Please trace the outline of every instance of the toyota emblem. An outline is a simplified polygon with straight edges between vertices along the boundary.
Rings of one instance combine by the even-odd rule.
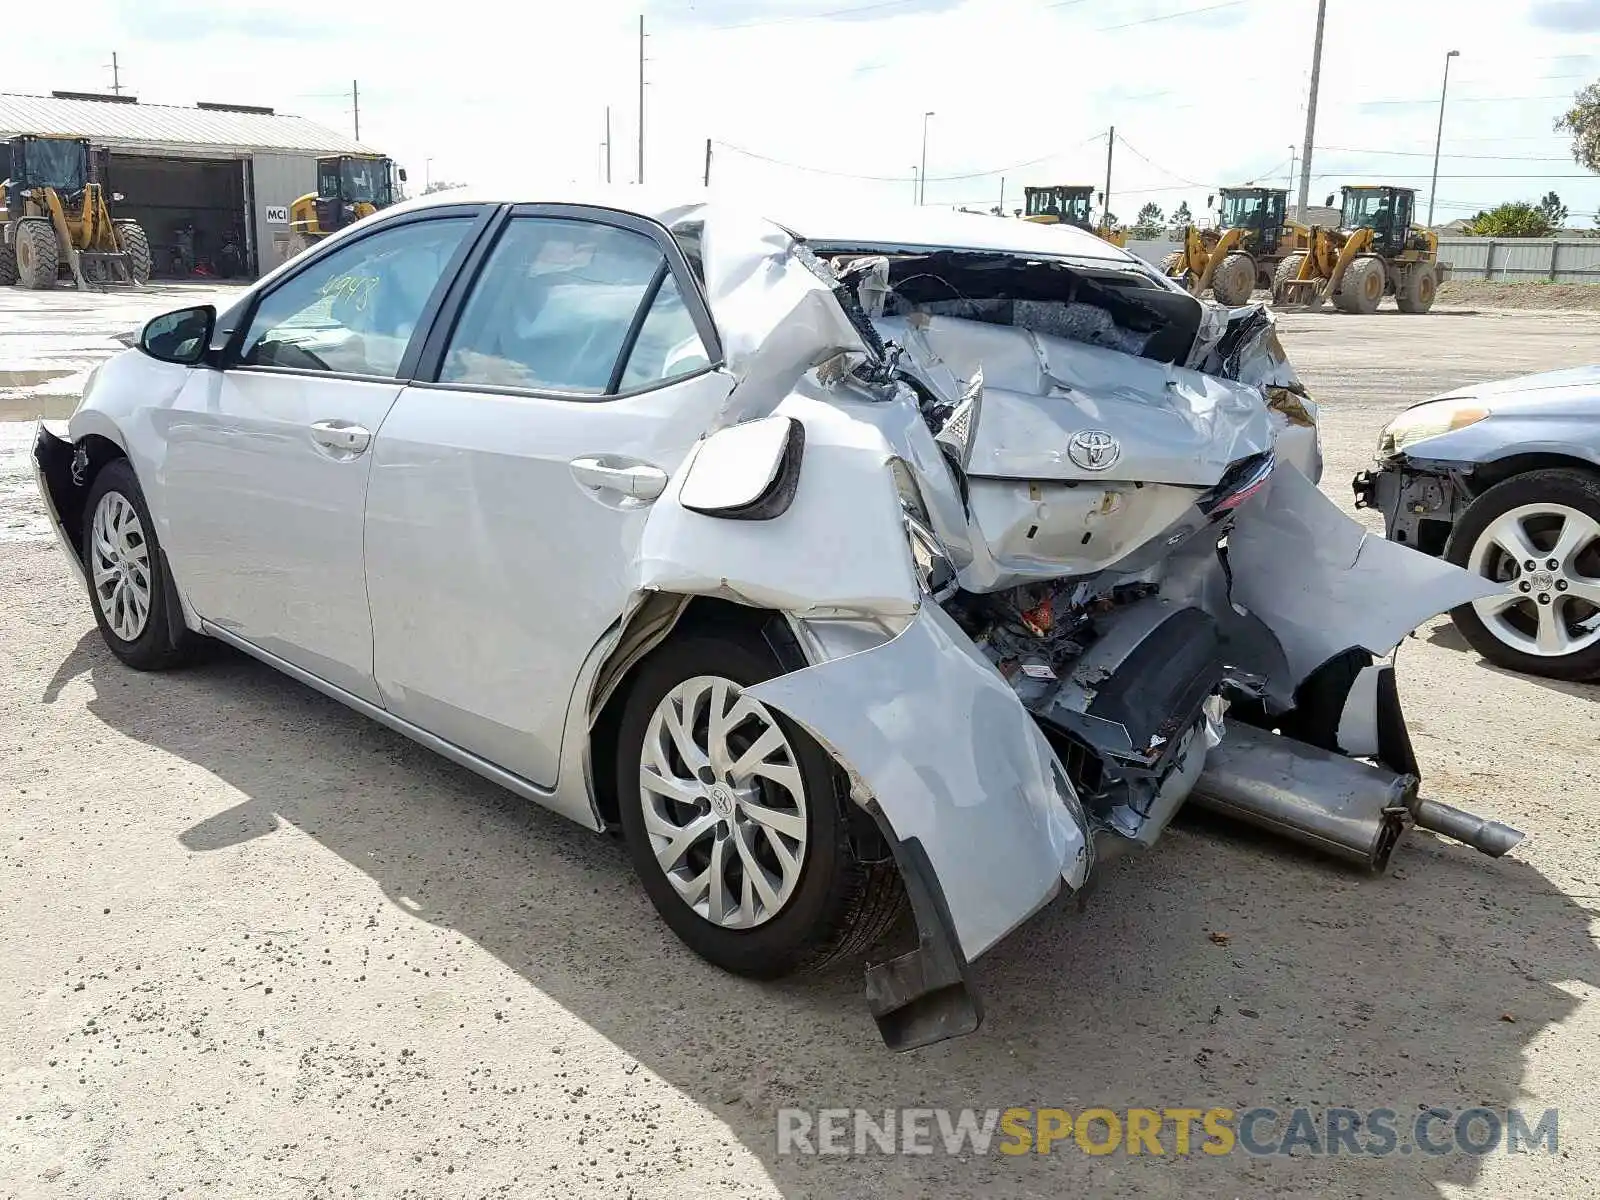
[[[1113,466],[1120,458],[1121,448],[1117,439],[1104,430],[1083,430],[1074,434],[1069,443],[1068,451],[1071,461],[1081,469],[1089,471],[1104,471]]]

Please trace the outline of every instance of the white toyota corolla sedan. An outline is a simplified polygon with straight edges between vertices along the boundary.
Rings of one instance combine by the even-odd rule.
[[[1519,834],[1423,799],[1387,654],[1421,620],[1486,593],[1483,579],[1364,533],[1319,493],[1316,407],[1293,374],[1265,310],[1204,304],[1126,253],[1075,229],[924,210],[776,220],[746,208],[628,196],[553,204],[453,191],[400,205],[350,227],[271,273],[223,314],[203,305],[155,318],[133,348],[97,369],[63,439],[41,427],[34,454],[40,488],[108,647],[131,668],[172,668],[207,640],[228,643],[589,829],[619,829],[660,916],[695,951],[726,969],[766,978],[873,950],[909,903],[918,936],[867,970],[868,1001],[887,1043],[902,1049],[973,1030],[982,1016],[967,965],[1061,891],[1082,888],[1098,858],[1152,844],[1190,796],[1371,868],[1384,867],[1405,825],[1418,822],[1503,854]]]

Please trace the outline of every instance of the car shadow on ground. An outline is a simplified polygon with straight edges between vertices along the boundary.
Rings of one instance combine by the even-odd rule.
[[[246,657],[223,651],[191,670],[155,677],[123,669],[90,630],[58,668],[43,697],[52,702],[68,680],[88,676],[91,712],[113,729],[201,766],[249,798],[174,834],[192,853],[209,854],[291,824],[373,879],[401,913],[463,934],[730,1128],[787,1195],[896,1197],[948,1194],[1055,1196],[1093,1186],[1147,1196],[1274,1194],[1433,1196],[1480,1179],[1481,1161],[1468,1156],[1246,1158],[1087,1156],[1069,1143],[1050,1156],[803,1158],[776,1153],[778,1108],[938,1106],[1277,1107],[1394,1108],[1405,1130],[1423,1107],[1549,1106],[1524,1090],[1523,1058],[1534,1041],[1573,1012],[1583,985],[1600,986],[1588,912],[1521,858],[1492,861],[1456,845],[1413,833],[1387,877],[1369,878],[1206,818],[1185,819],[1153,853],[1112,863],[1083,909],[1063,902],[1038,915],[977,964],[988,1019],[977,1035],[898,1057],[883,1049],[865,1010],[858,971],[769,986],[730,978],[694,958],[661,926],[634,881],[621,845],[529,805]]]
[[[1481,668],[1492,674],[1516,680],[1529,682],[1566,696],[1600,702],[1600,681],[1588,683],[1571,682],[1546,678],[1501,667],[1489,662],[1478,655],[1452,623],[1441,623],[1425,639],[1431,644],[1453,651],[1475,656]]]

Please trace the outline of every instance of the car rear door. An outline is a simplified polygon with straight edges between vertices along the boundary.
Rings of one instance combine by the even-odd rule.
[[[193,608],[211,624],[371,703],[380,699],[372,677],[372,639],[362,552],[362,524],[372,440],[415,365],[427,327],[479,227],[487,225],[491,212],[479,206],[450,206],[383,223],[364,235],[342,240],[266,289],[246,311],[219,370],[196,370],[173,408],[153,411],[166,436],[165,486],[168,554]]]
[[[628,603],[639,536],[650,505],[732,389],[709,314],[682,253],[659,224],[609,211],[563,206],[527,206],[508,213],[478,265],[470,263],[424,351],[417,378],[403,390],[376,438],[367,504],[366,577],[374,619],[376,679],[390,711],[543,788],[554,788],[568,703],[579,668]]]

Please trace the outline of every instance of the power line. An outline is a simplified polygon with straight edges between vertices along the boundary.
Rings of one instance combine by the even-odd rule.
[[[1194,181],[1155,162],[1146,156],[1123,137],[1119,139],[1122,145],[1137,157],[1163,174],[1180,181],[1191,187],[1202,188],[1208,185]]]
[[[1571,155],[1557,156],[1474,155],[1444,153],[1441,158],[1492,161],[1551,162],[1572,162]],[[1421,151],[1388,150],[1372,148],[1359,148],[1323,145],[1318,148],[1324,151],[1410,157],[1432,157],[1432,152]]]
[[[713,139],[715,144],[744,156],[788,169],[831,177],[873,182],[887,182],[902,183],[909,177],[860,174],[796,163],[763,154],[728,142]],[[984,178],[1003,174],[1057,159],[1069,152],[1103,139],[1105,134],[1096,134],[1074,146],[1039,157],[990,169],[947,175],[926,177],[929,182],[951,182]]]
[[[1559,95],[1466,97],[1452,96],[1448,99],[1451,104],[1462,103],[1502,103],[1528,101],[1557,100],[1570,100],[1570,95]],[[1376,106],[1433,105],[1438,102],[1437,96],[1419,99],[1400,99],[1352,100],[1345,103],[1360,106]]]
[[[1240,6],[1251,2],[1251,0],[1225,0],[1225,2],[1203,7],[1183,10],[1116,25],[1096,28],[1090,32],[1108,32],[1126,29]]]

